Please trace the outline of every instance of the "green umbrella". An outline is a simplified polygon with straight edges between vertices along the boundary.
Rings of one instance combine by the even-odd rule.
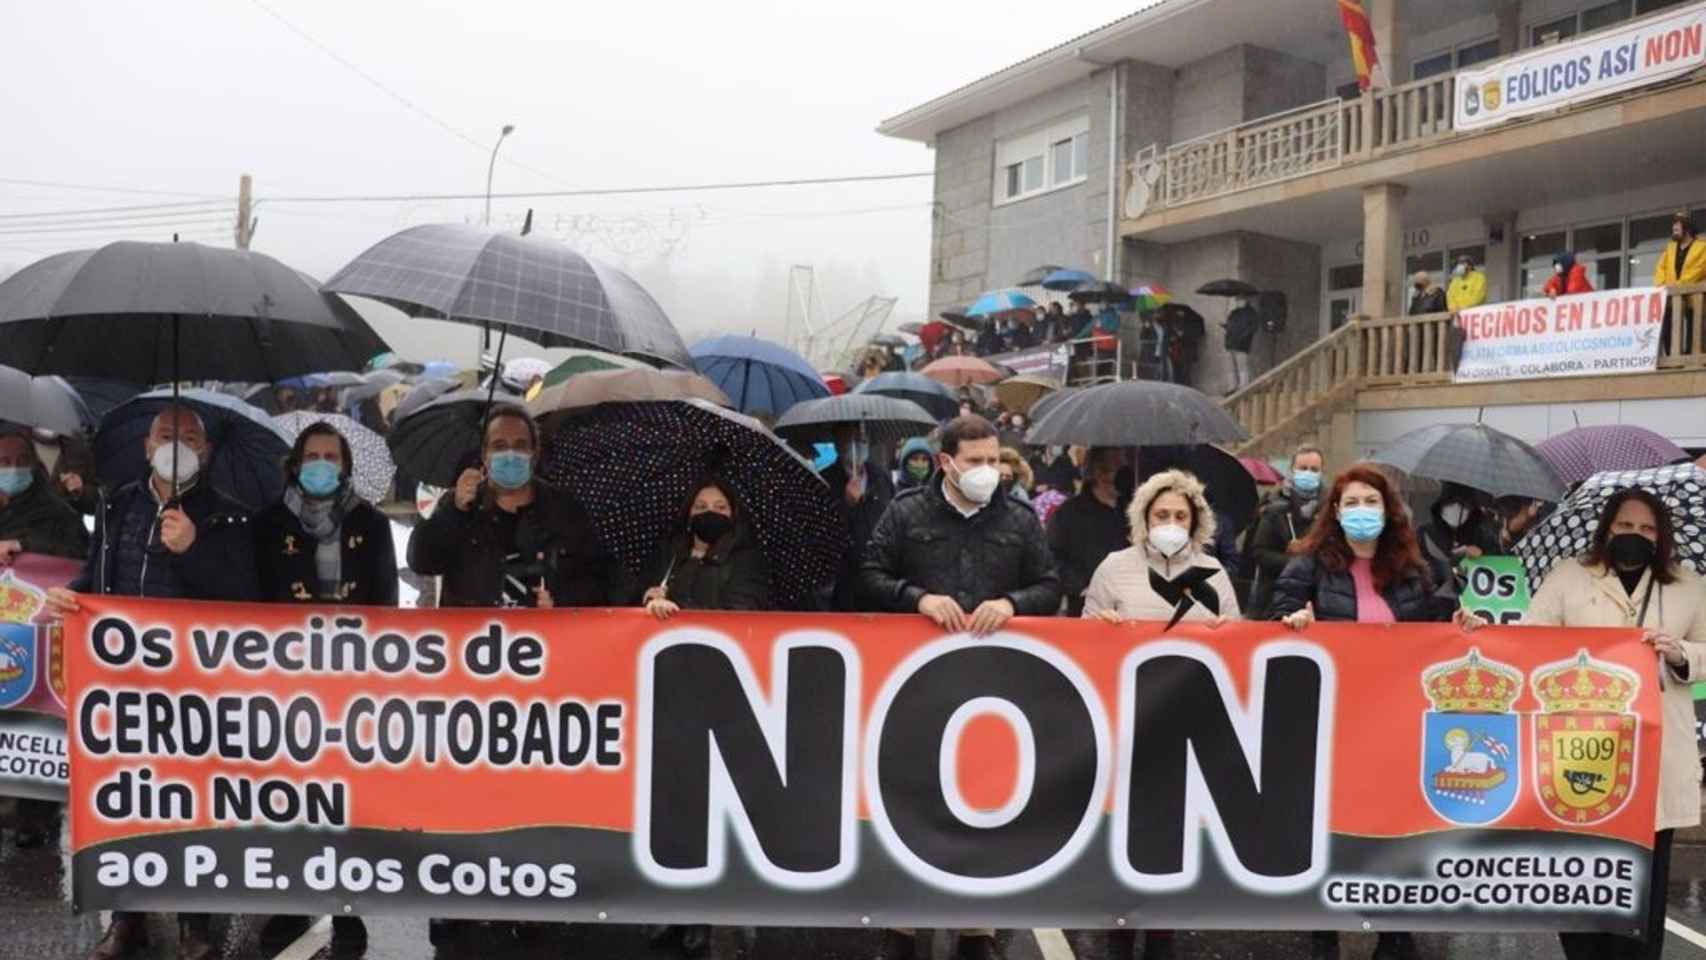
[[[575,375],[595,371],[621,368],[623,365],[589,353],[573,356],[549,371],[544,378],[544,386],[548,388],[554,386]]]

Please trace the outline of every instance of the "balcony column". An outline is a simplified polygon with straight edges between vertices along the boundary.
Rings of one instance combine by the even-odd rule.
[[[1368,11],[1371,29],[1375,40],[1378,59],[1383,65],[1388,80],[1394,86],[1402,85],[1411,79],[1411,66],[1406,55],[1403,31],[1399,23],[1405,11],[1405,0],[1370,0]]]
[[[1500,54],[1507,57],[1519,51],[1522,39],[1521,24],[1521,4],[1512,0],[1502,0],[1495,4],[1494,10],[1497,24]]]
[[[1382,183],[1363,188],[1364,233],[1362,313],[1375,319],[1399,315],[1403,312],[1401,265],[1403,210],[1406,188],[1400,184]]]

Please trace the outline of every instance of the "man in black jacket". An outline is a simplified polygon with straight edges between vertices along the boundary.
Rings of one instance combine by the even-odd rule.
[[[878,522],[864,556],[862,583],[867,609],[897,613],[920,612],[946,631],[986,635],[1003,627],[1014,615],[1050,616],[1059,610],[1059,582],[1036,515],[1026,504],[1011,496],[998,495],[1000,446],[995,427],[979,415],[961,415],[941,428],[938,473],[926,485],[901,492]],[[961,931],[957,956],[963,960],[998,958],[992,930]],[[889,957],[917,956],[908,931],[893,931],[884,952]]]
[[[540,451],[538,427],[521,407],[501,404],[493,408],[484,425],[480,467],[467,467],[427,521],[416,527],[410,539],[408,566],[419,575],[443,577],[440,607],[560,607],[620,605],[626,601],[627,586],[584,509],[569,493],[544,485],[533,478]]]
[[[1252,619],[1266,619],[1271,608],[1275,584],[1291,557],[1288,551],[1292,542],[1305,534],[1314,521],[1324,475],[1324,455],[1318,446],[1306,444],[1297,448],[1291,459],[1291,477],[1276,494],[1264,503],[1251,538],[1249,551],[1255,562],[1254,583],[1247,607],[1247,616]]]
[[[1092,448],[1085,457],[1083,490],[1059,506],[1050,517],[1047,529],[1047,542],[1060,573],[1062,589],[1066,597],[1068,616],[1078,616],[1082,613],[1085,592],[1096,569],[1110,553],[1130,546],[1129,526],[1120,502],[1117,479],[1121,465],[1121,452],[1118,447]]]
[[[79,608],[76,592],[155,598],[231,601],[252,601],[259,598],[251,520],[242,507],[213,489],[199,474],[212,453],[201,418],[192,409],[167,407],[153,421],[143,449],[152,467],[148,478],[120,487],[97,508],[94,534],[82,573],[68,588],[50,589],[47,599],[49,611],[60,617]],[[89,960],[113,960],[146,952],[147,943],[145,914],[115,911],[108,930],[89,955]],[[208,914],[179,913],[179,960],[204,960],[215,955]]]
[[[832,609],[850,613],[860,609],[857,598],[861,559],[878,522],[895,496],[894,486],[888,471],[871,463],[869,445],[855,425],[837,426],[834,436],[837,460],[822,472],[822,477],[836,498],[837,507],[848,527],[851,545],[834,585]]]

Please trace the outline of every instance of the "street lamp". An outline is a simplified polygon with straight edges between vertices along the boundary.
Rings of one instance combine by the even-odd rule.
[[[488,167],[483,225],[489,226],[490,220],[492,184],[496,157],[502,143],[515,129],[514,124],[505,124],[501,130],[500,136],[494,144]]]

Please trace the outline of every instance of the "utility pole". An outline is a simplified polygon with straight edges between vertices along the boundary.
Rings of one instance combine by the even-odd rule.
[[[243,250],[249,249],[256,222],[252,218],[252,179],[250,174],[242,174],[240,180],[237,207],[237,216],[234,241],[236,249]]]

